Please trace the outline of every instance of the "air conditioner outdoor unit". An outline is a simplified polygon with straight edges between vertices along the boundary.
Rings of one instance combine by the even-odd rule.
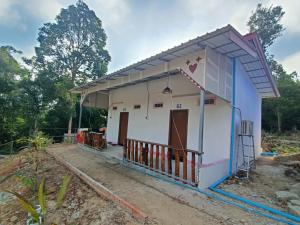
[[[253,121],[247,120],[242,120],[241,123],[241,127],[240,134],[243,135],[253,135]]]

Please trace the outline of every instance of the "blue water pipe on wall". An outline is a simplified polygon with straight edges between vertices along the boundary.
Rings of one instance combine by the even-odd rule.
[[[233,70],[232,73],[232,89],[233,87],[232,96],[232,111],[231,132],[230,154],[229,165],[229,170],[228,175],[225,176],[211,185],[209,188],[210,190],[223,195],[232,199],[237,200],[253,207],[255,207],[269,212],[286,218],[294,221],[300,223],[300,217],[295,216],[281,211],[277,210],[265,205],[250,200],[231,193],[225,191],[216,187],[227,179],[232,176],[233,172],[233,164],[235,148],[235,119],[236,97],[236,61],[235,57],[232,61]],[[290,224],[285,221],[284,223]]]

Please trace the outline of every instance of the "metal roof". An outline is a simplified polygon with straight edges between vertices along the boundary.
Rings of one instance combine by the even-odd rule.
[[[261,76],[258,83],[256,81],[256,76],[261,69],[268,77],[268,68],[265,68],[266,65],[263,66],[264,55],[259,55],[256,46],[251,45],[243,36],[230,25],[225,26],[225,27],[195,38],[172,48],[150,57],[123,68],[86,84],[71,89],[71,92],[78,93],[102,83],[105,83],[109,80],[115,80],[147,69],[170,61],[174,59],[197,51],[203,49],[207,46],[214,50],[231,58],[239,58],[251,78],[259,93],[264,97],[277,96],[276,85],[269,89],[268,83],[271,79],[265,79],[266,83],[262,83],[263,75],[259,72],[259,76]]]

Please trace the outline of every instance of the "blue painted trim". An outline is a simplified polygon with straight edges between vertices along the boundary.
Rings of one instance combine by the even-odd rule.
[[[251,206],[259,208],[267,211],[274,214],[281,216],[299,223],[300,221],[300,217],[295,216],[278,210],[271,208],[270,207],[257,202],[254,202],[248,199],[232,194],[224,191],[220,189],[212,188],[212,190],[225,196],[229,197],[247,204]]]
[[[119,161],[121,165],[138,172],[164,181],[169,183],[178,185],[195,191],[205,195],[218,201],[225,203],[225,204],[234,206],[243,210],[250,213],[256,214],[260,216],[266,217],[285,224],[292,225],[296,225],[291,222],[281,218],[268,214],[262,212],[242,205],[235,202],[229,201],[219,196],[200,189],[182,183],[157,174],[151,171],[144,169],[146,168],[137,167],[133,165],[132,166],[125,161],[123,161],[118,158],[112,157]],[[236,196],[238,199],[235,198],[234,195],[213,187],[213,186],[217,186],[230,176],[226,176],[216,182],[212,185],[211,185],[209,189],[222,195],[236,199],[237,200],[243,199],[243,198]],[[87,151],[104,156],[106,156],[101,152],[99,152],[87,146],[80,144],[78,144],[81,149]],[[286,216],[297,218],[295,219],[300,219],[300,218],[294,216],[271,208],[269,208],[273,211],[278,211],[279,213],[272,212],[272,213],[280,215],[281,212],[281,216],[288,215]],[[268,208],[267,206],[254,202],[252,202],[252,206],[257,205],[261,205],[265,208],[260,209]],[[250,200],[245,199],[243,200],[247,200],[247,202],[242,202],[249,205]],[[261,207],[255,206],[259,208]],[[270,210],[266,210],[270,212]]]
[[[232,63],[232,102],[232,109],[231,128],[231,135],[230,150],[229,169],[229,176],[232,176],[233,168],[233,162],[235,146],[235,107],[234,109],[236,102],[236,60],[237,59],[233,58]]]

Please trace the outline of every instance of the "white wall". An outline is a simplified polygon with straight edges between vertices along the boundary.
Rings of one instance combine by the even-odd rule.
[[[204,132],[204,150],[202,166],[200,170],[200,178],[199,187],[207,187],[223,177],[228,174],[228,163],[230,155],[230,143],[231,121],[231,107],[230,103],[229,103],[217,98],[215,105],[205,105]]]
[[[198,150],[198,135],[199,131],[198,127],[199,123],[199,89],[182,75],[178,75],[170,77],[170,83],[173,90],[173,96],[171,99],[170,95],[165,95],[161,93],[168,83],[167,78],[148,82],[150,95],[148,119],[146,119],[147,113],[147,84],[143,83],[126,87],[120,89],[114,90],[110,93],[110,107],[108,115],[108,132],[107,137],[109,142],[116,143],[118,142],[119,120],[120,112],[124,111],[129,112],[128,129],[128,138],[136,139],[160,143],[163,144],[168,144],[169,130],[169,117],[171,109],[176,109],[177,104],[181,104],[181,109],[188,109],[188,129],[187,148],[191,149]],[[163,102],[163,108],[153,108],[153,104]],[[177,95],[196,94],[195,96],[181,97],[176,97]],[[141,104],[141,109],[135,109],[132,107],[136,104]],[[112,110],[112,106],[117,106],[117,110]]]

